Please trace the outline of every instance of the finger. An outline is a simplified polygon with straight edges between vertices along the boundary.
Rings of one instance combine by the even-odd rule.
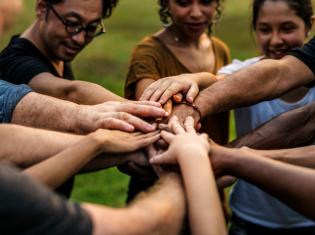
[[[137,146],[137,148],[135,150],[145,147],[155,142],[159,139],[160,139],[160,134],[158,134],[160,133],[156,134],[152,136],[147,136],[146,138],[136,141],[135,146]]]
[[[199,93],[199,89],[198,85],[194,84],[192,84],[188,91],[186,95],[186,98],[187,102],[193,103],[194,99],[196,98]]]
[[[161,137],[169,144],[172,142],[175,136],[171,133],[170,132],[162,131],[161,133]]]
[[[199,121],[196,125],[196,130],[199,131],[200,130],[202,126],[200,122]]]
[[[142,101],[148,101],[152,98],[151,97],[155,91],[159,86],[161,82],[161,80],[158,80],[152,83],[148,86],[147,87],[143,92],[143,94],[141,96],[139,100]]]
[[[185,130],[189,133],[196,133],[196,131],[194,127],[194,119],[190,116],[188,116],[185,120],[184,124],[185,128]]]
[[[169,153],[167,152],[165,152],[159,155],[157,155],[151,158],[149,161],[151,164],[159,165],[162,164],[169,164],[170,162],[168,160],[169,156],[168,158]]]
[[[121,106],[115,111],[121,112],[125,112],[136,116],[143,117],[155,117],[153,118],[165,117],[168,115],[162,107],[157,107],[149,105],[140,104],[132,103],[124,103],[123,105],[119,105]]]
[[[159,102],[151,101],[132,101],[132,103],[142,105],[148,105],[160,108],[162,107],[160,103]]]
[[[172,113],[173,103],[171,99],[169,100],[164,104],[163,109],[169,114],[171,114]]]
[[[156,128],[156,127],[141,119],[128,113],[121,112],[117,112],[116,114],[117,118],[118,119],[122,120],[130,124],[131,125],[136,129],[146,133],[154,131]]]
[[[172,131],[169,125],[167,124],[162,123],[158,125],[158,129],[160,130],[169,131],[167,132],[172,132]]]
[[[100,128],[106,129],[119,130],[127,132],[133,132],[135,128],[135,127],[127,122],[115,118],[109,117],[111,118],[106,118],[101,121],[99,125],[99,129]]]
[[[182,102],[183,98],[183,97],[182,93],[178,93],[174,95],[173,98],[174,102],[178,103]]]
[[[173,116],[170,120],[170,125],[172,129],[175,134],[182,134],[186,133],[184,129],[180,124],[178,120],[177,116]]]
[[[178,86],[174,84],[175,85],[172,85],[168,87],[165,87],[167,88],[163,91],[164,92],[160,94],[160,98],[159,102],[162,103],[166,102],[168,100],[174,95],[175,95],[181,91],[181,87]]]
[[[171,96],[166,99],[161,99],[161,97],[165,91],[165,90],[169,89],[169,85],[166,83],[162,83],[159,87],[159,88],[155,90],[155,91],[152,95],[150,99],[150,100],[154,101],[158,101],[159,103],[164,104],[171,98]]]

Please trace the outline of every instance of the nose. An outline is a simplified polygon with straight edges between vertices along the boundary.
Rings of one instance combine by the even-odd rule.
[[[278,32],[273,32],[270,39],[270,45],[275,46],[283,44],[283,40],[280,33]]]
[[[83,29],[82,31],[74,35],[72,35],[72,39],[77,45],[82,46],[86,43],[86,39],[85,32]]]
[[[202,16],[202,12],[201,7],[198,3],[194,3],[191,7],[191,11],[190,13],[191,17],[196,18],[200,18]]]

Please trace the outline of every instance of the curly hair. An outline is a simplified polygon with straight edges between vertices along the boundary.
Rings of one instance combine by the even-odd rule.
[[[160,7],[159,11],[160,21],[161,21],[163,25],[169,25],[171,22],[171,16],[168,9],[168,4],[169,0],[158,0],[158,3]],[[216,14],[213,21],[208,27],[208,33],[210,34],[212,31],[213,22],[218,22],[222,14],[222,10],[223,10],[222,4],[223,0],[213,0],[216,1],[218,4],[216,8]]]
[[[102,17],[105,18],[109,18],[111,16],[113,9],[118,3],[119,0],[102,0],[103,2],[102,13]],[[53,4],[52,5],[61,3],[67,0],[46,0],[49,4]]]

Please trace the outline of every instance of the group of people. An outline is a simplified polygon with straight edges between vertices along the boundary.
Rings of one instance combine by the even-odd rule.
[[[71,68],[71,62],[82,49],[105,31],[103,20],[110,17],[118,0],[37,0],[35,4],[36,19],[20,36],[13,36],[7,47],[0,52],[0,120],[0,159],[1,213],[0,233],[7,234],[210,234],[218,235],[315,234],[314,192],[315,173],[314,142],[315,83],[315,38],[304,44],[310,35],[314,20],[311,0],[252,0],[252,26],[260,52],[260,56],[243,61],[234,60],[230,64],[230,54],[227,44],[212,35],[212,28],[222,13],[222,0],[158,0],[162,30],[143,39],[133,51],[125,86],[125,99],[94,83],[75,80]],[[127,208],[117,209],[85,203],[79,204],[67,201],[72,189],[73,177],[77,173],[107,168],[118,165],[132,176],[129,187]],[[237,180],[230,197],[232,214],[228,233],[221,190]],[[228,144],[228,130],[229,110],[234,108],[238,138]],[[152,171],[144,177],[142,167]],[[9,18],[1,16],[0,25],[6,25],[4,21]]]

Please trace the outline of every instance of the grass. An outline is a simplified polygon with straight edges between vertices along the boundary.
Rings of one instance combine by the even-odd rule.
[[[124,81],[127,72],[129,59],[132,49],[141,38],[147,35],[152,34],[161,28],[157,12],[158,8],[156,2],[158,1],[144,0],[120,0],[119,6],[115,10],[111,19],[105,21],[105,25],[107,29],[108,33],[98,38],[85,49],[77,58],[73,63],[74,71],[77,79],[91,81],[102,85],[122,96]],[[227,0],[225,6],[224,13],[221,21],[216,28],[214,34],[219,37],[228,44],[231,50],[233,58],[238,58],[242,59],[257,55],[257,51],[253,40],[250,34],[249,23],[250,20],[249,7],[250,0]],[[128,177],[114,169],[105,170],[94,173],[84,174],[76,177],[75,186],[71,199],[78,201],[86,201],[105,204],[113,206],[123,206],[127,189]],[[0,48],[4,48],[8,41],[11,35],[21,33],[31,23],[34,18],[34,1],[24,1],[25,5],[25,9],[18,18],[16,26],[5,35],[0,41]],[[234,129],[232,125],[231,134],[232,139],[234,136]]]

